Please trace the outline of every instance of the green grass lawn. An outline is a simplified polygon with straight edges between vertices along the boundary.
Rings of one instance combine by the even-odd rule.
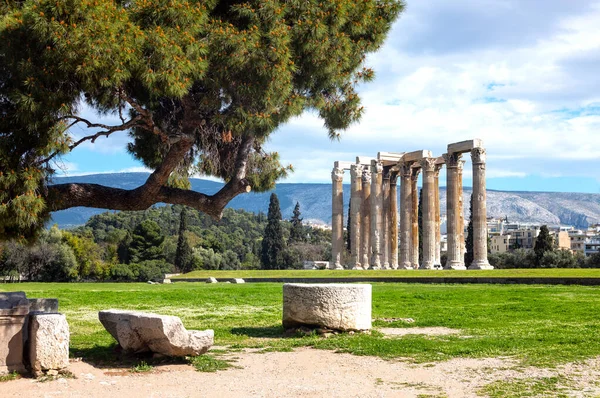
[[[301,345],[386,358],[405,357],[418,361],[436,361],[459,357],[483,357],[512,356],[529,365],[548,366],[600,355],[600,289],[594,287],[530,285],[469,285],[373,284],[373,315],[375,327],[443,326],[463,330],[461,335],[432,337],[414,336],[399,338],[385,338],[376,331],[371,334],[340,335],[325,339],[315,336],[284,338],[281,326],[282,304],[282,285],[273,283],[232,284],[183,283],[167,285],[93,283],[69,284],[48,283],[0,284],[0,291],[23,290],[30,297],[59,298],[61,312],[66,314],[71,330],[71,354],[91,360],[110,360],[115,357],[115,342],[98,321],[97,312],[104,309],[132,309],[180,316],[188,329],[215,329],[215,345],[227,346],[229,350],[245,347],[261,347],[267,350],[287,350]],[[414,323],[386,323],[380,318],[414,318]]]
[[[328,278],[343,277],[375,277],[379,278],[390,277],[400,277],[404,278],[415,277],[494,277],[501,278],[512,277],[558,278],[562,277],[583,278],[600,278],[600,269],[507,269],[503,270],[469,270],[465,271],[443,270],[369,270],[365,271],[347,270],[244,270],[228,271],[200,270],[173,277],[172,280],[183,279],[192,279],[196,278],[205,279],[209,277],[222,278],[315,278],[324,277]]]

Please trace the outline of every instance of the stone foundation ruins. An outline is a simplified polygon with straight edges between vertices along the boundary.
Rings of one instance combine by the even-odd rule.
[[[344,218],[343,201],[343,179],[345,170],[350,170],[350,221],[351,259],[347,267],[353,269],[432,269],[441,268],[441,251],[439,173],[445,164],[447,179],[447,236],[448,242],[447,259],[443,269],[465,269],[463,244],[465,240],[463,212],[463,169],[465,162],[462,158],[463,153],[470,153],[473,171],[473,239],[474,259],[467,269],[493,269],[487,258],[486,199],[486,186],[485,171],[486,153],[481,140],[475,139],[448,145],[446,154],[435,158],[429,150],[400,153],[381,152],[374,158],[357,157],[355,162],[336,161],[332,173],[332,269],[345,269],[342,259]],[[422,172],[422,260],[419,265],[418,201],[417,179]],[[400,210],[398,206],[398,179],[400,183]]]
[[[23,291],[0,293],[0,374],[11,372],[25,373],[29,369],[34,376],[39,376],[45,373],[51,374],[67,368],[69,364],[69,343],[70,337],[68,324],[64,315],[58,313],[58,299],[28,299]]]

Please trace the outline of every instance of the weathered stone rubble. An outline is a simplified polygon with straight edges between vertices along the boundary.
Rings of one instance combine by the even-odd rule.
[[[29,365],[31,371],[37,376],[45,372],[56,372],[67,367],[69,362],[69,329],[65,316],[58,313],[58,299],[27,299],[24,292],[10,292],[8,293],[0,293],[0,374],[14,371],[22,373],[26,372],[26,365]]]
[[[203,354],[214,344],[214,330],[194,331],[185,329],[179,317],[132,311],[125,311],[112,309],[99,312],[99,320],[110,334],[115,338],[124,350],[133,353],[151,352],[173,357],[184,356],[195,356]]]
[[[29,330],[28,343],[29,361],[32,373],[36,376],[40,376],[43,372],[63,370],[67,368],[69,364],[69,344],[70,338],[69,327],[65,315],[61,314],[38,313],[34,313],[30,316],[29,323]]]
[[[371,310],[372,292],[371,285],[365,284],[299,284],[292,283],[283,285],[283,328],[293,328],[303,326],[312,326],[344,331],[365,330],[371,329]]]

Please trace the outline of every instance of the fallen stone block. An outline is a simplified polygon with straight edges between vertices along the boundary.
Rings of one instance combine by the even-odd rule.
[[[133,353],[151,352],[173,357],[186,356],[196,356],[204,353],[214,344],[214,334],[213,330],[196,331],[192,330],[186,330],[179,317],[132,311],[111,310],[99,311],[99,319],[105,328],[117,341],[124,350]]]
[[[235,278],[231,280],[231,283],[236,284],[241,284],[245,283],[244,279],[240,278]]]
[[[29,348],[29,360],[32,373],[36,377],[48,372],[52,373],[67,368],[69,364],[69,346],[70,338],[69,327],[65,315],[61,314],[39,313],[34,313],[30,315],[28,332],[29,336],[28,342]]]
[[[295,328],[303,326],[319,327],[342,331],[359,330],[371,330],[371,312],[372,290],[371,285],[365,284],[301,284],[291,283],[283,285],[283,328]]]
[[[209,277],[206,281],[206,283],[218,283],[217,279],[213,277]]]

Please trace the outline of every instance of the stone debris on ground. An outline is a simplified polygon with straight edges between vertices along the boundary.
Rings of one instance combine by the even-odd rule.
[[[39,377],[45,373],[49,375],[57,375],[59,370],[66,369],[69,365],[69,348],[70,336],[69,327],[65,315],[61,314],[35,313],[30,315],[28,339],[29,345],[29,360],[32,372],[34,376]]]
[[[287,329],[303,326],[316,326],[329,329],[345,331],[356,330],[371,330],[371,305],[372,289],[370,284],[305,284],[289,283],[283,285],[283,327]]]
[[[209,277],[206,281],[206,283],[218,283],[217,279],[213,277]]]
[[[188,356],[195,356],[203,354],[214,344],[214,334],[213,330],[198,331],[185,329],[179,317],[132,311],[112,310],[99,311],[99,319],[105,328],[117,341],[126,352],[135,353],[151,352],[173,357]]]

